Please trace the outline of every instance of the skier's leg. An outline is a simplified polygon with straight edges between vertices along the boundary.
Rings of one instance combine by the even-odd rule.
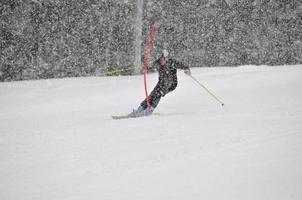
[[[153,111],[157,106],[162,96],[162,95],[159,84],[157,84],[148,97],[150,104],[151,108],[149,109],[151,110],[147,109],[147,98],[142,102],[138,108],[138,109],[135,110],[135,108],[130,114],[130,116],[135,117],[140,116],[144,116],[152,114]]]
[[[162,95],[160,89],[159,84],[157,84],[148,97],[150,104],[153,108],[156,108],[160,100]],[[140,105],[145,109],[147,108],[147,97]]]
[[[168,89],[168,93],[176,89],[178,83],[177,80],[178,79],[174,80],[170,87]]]

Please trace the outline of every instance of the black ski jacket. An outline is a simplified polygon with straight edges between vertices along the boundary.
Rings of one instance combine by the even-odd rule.
[[[162,66],[161,64],[160,66],[160,58],[153,63],[152,69],[153,68],[157,69],[157,70],[159,74],[158,84],[163,96],[169,92],[175,89],[177,85],[177,69],[189,70],[189,67],[178,61],[170,58],[166,60],[166,65]]]

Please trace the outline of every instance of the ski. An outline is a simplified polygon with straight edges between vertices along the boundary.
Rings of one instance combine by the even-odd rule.
[[[150,115],[142,115],[132,116],[128,114],[126,115],[114,115],[112,117],[111,115],[112,119],[116,120],[125,119],[136,118],[145,117],[153,115],[159,115],[159,113],[154,113]]]

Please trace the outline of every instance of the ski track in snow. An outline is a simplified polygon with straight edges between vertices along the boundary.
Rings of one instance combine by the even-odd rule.
[[[0,83],[0,200],[29,199],[208,199],[302,199],[302,175],[301,171],[302,163],[302,96],[300,89],[302,82],[302,65],[273,67],[261,66],[245,66],[234,68],[225,67],[209,68],[193,68],[192,73],[226,104],[223,108],[192,80],[181,71],[178,72],[179,80],[178,88],[163,98],[156,110],[160,115],[132,119],[112,120],[111,115],[125,114],[136,108],[144,97],[142,76],[131,76],[76,78]],[[150,92],[157,81],[157,73],[148,75],[148,86]]]

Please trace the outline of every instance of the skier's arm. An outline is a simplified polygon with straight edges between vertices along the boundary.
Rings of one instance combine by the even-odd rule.
[[[185,65],[182,63],[175,60],[174,63],[174,65],[176,68],[184,70],[184,73],[188,75],[191,75],[191,71],[189,67],[190,66]]]

